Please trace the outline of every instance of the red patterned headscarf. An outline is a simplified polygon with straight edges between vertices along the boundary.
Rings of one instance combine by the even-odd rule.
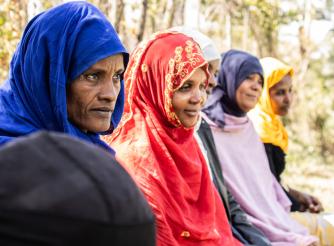
[[[208,76],[207,66],[199,47],[192,39],[180,33],[166,32],[156,34],[148,41],[139,45],[132,54],[125,76],[126,95],[125,112],[119,126],[112,135],[104,138],[116,151],[116,156],[128,167],[150,204],[156,216],[158,235],[158,245],[224,245],[228,246],[239,245],[232,235],[223,204],[213,186],[202,154],[193,135],[193,128],[185,128],[178,119],[172,106],[173,93],[194,73],[197,68],[203,68]]]

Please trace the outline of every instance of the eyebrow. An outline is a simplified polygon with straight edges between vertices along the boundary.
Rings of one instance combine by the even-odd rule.
[[[84,73],[87,72],[95,71],[96,72],[104,72],[107,70],[103,67],[99,66],[95,64],[94,65],[87,69]],[[115,73],[122,74],[120,73],[124,73],[125,69],[123,68],[119,68]]]
[[[121,74],[125,72],[125,69],[121,68],[117,70],[116,73]]]

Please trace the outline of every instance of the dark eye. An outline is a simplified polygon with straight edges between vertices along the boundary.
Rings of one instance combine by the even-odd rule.
[[[192,85],[190,84],[192,83],[187,82],[183,84],[179,89],[179,91],[186,91],[190,89]]]
[[[96,73],[90,73],[92,74],[88,74],[84,75],[87,80],[92,81],[97,81],[99,79],[99,75]]]
[[[206,88],[205,84],[206,83],[201,83],[200,86],[200,90],[205,90],[206,89],[205,86]]]
[[[279,95],[284,95],[285,93],[285,91],[283,90],[278,90],[276,94]]]
[[[122,80],[122,74],[114,74],[112,78],[114,82],[118,82]]]

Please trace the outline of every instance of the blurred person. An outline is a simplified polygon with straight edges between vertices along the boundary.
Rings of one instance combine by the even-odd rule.
[[[217,189],[224,205],[229,222],[230,222],[233,235],[241,242],[246,245],[251,245],[264,246],[271,245],[268,239],[264,236],[262,232],[260,231],[250,223],[245,212],[241,209],[239,204],[236,201],[225,185],[221,167],[210,128],[207,122],[201,117],[200,118],[195,129],[195,137],[201,149],[206,161],[210,174],[211,178]],[[193,38],[199,45],[203,53],[204,58],[208,62],[210,77],[206,93],[208,97],[212,90],[217,85],[216,78],[219,72],[220,58],[220,54],[211,39],[202,33],[194,29],[188,27],[182,26],[172,28],[172,30],[178,31]]]
[[[148,40],[140,44],[131,55],[129,65],[125,74],[125,83],[127,98],[125,105],[125,113],[120,124],[113,134],[104,138],[117,152],[117,156],[128,168],[144,193],[152,208],[157,220],[157,245],[223,245],[230,246],[242,244],[233,238],[224,207],[213,185],[202,153],[194,137],[194,128],[198,120],[201,108],[205,99],[205,91],[209,80],[208,66],[197,43],[191,38],[183,34],[172,31],[167,31],[155,34]]]
[[[151,246],[155,245],[155,233],[154,216],[143,195],[127,172],[118,163],[109,152],[88,143],[61,133],[38,131],[38,132],[18,138],[3,145],[0,150],[0,245],[9,246],[72,246],[76,245],[85,246],[135,246],[140,245]]]
[[[305,228],[290,217],[290,201],[279,184],[270,171],[268,160],[263,145],[250,120],[247,116],[247,112],[254,108],[261,94],[263,85],[263,71],[259,59],[249,53],[237,50],[230,50],[223,54],[218,79],[218,84],[214,89],[203,110],[203,117],[209,124],[213,137],[224,178],[229,190],[246,213],[250,222],[264,233],[274,246],[282,245],[283,246],[318,245],[317,238],[311,236]]]
[[[124,100],[122,75],[128,59],[128,54],[113,27],[100,10],[85,1],[66,3],[48,10],[34,17],[28,24],[25,30],[11,61],[9,79],[0,87],[0,145],[19,136],[25,135],[41,129],[62,132],[99,145],[112,151],[98,136],[103,133],[110,133],[117,125],[122,115]]]
[[[277,181],[281,183],[281,177],[286,165],[285,157],[288,150],[288,135],[286,130],[280,119],[281,116],[287,115],[292,101],[292,91],[294,71],[292,67],[272,57],[267,57],[260,60],[262,66],[264,70],[264,89],[256,106],[249,114],[254,124],[255,128],[264,144],[268,159],[271,171],[274,175]],[[321,215],[313,215],[309,213],[319,213],[323,211],[322,205],[318,198],[289,187],[286,192],[292,204],[291,209],[294,213],[291,215],[304,225],[308,227],[311,233],[319,237],[321,245],[334,245],[334,227],[324,220]]]

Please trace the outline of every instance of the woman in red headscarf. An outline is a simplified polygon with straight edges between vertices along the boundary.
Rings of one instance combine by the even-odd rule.
[[[158,245],[224,245],[228,246],[241,245],[237,240],[233,238],[223,205],[212,183],[203,157],[195,139],[193,133],[205,96],[205,91],[209,77],[207,63],[204,59],[198,45],[190,38],[180,33],[167,32],[156,34],[146,42],[140,44],[132,54],[125,76],[126,96],[125,111],[120,125],[111,136],[104,138],[117,151],[116,155],[128,168],[141,188],[156,215]]]

